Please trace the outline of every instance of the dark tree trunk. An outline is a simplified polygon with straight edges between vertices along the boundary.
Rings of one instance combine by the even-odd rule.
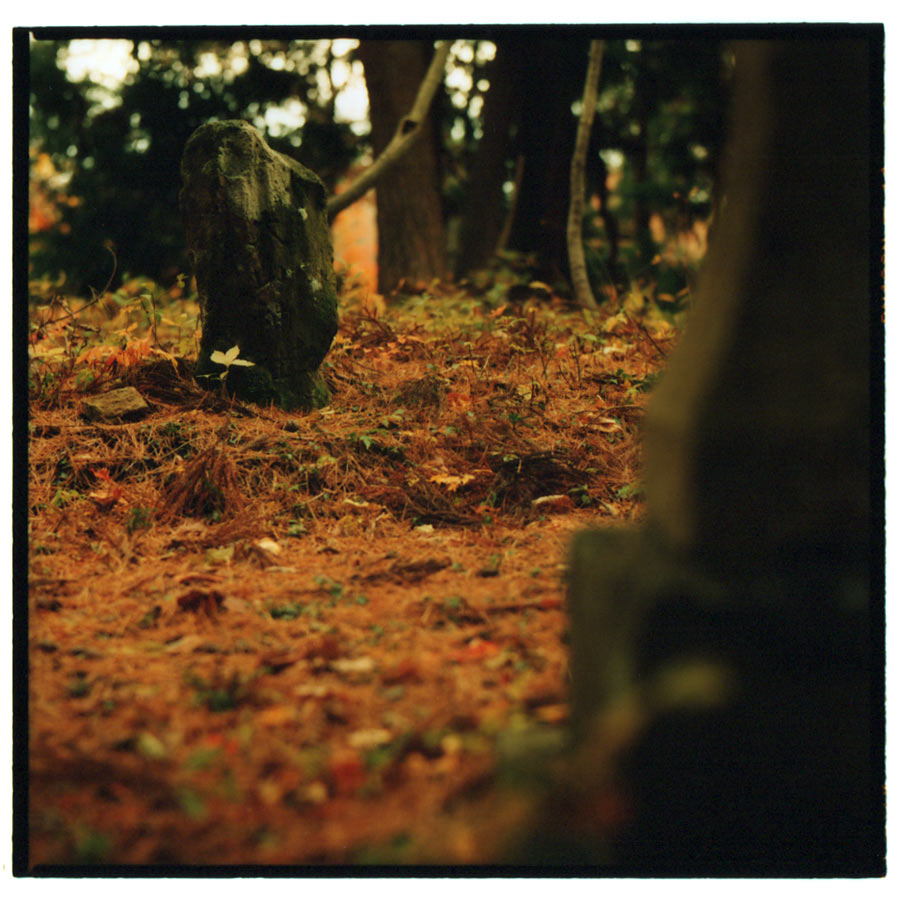
[[[415,285],[447,276],[445,237],[442,212],[436,135],[432,111],[420,138],[399,163],[381,177],[376,187],[378,240],[378,280],[380,293],[390,293],[404,281]],[[364,66],[369,99],[373,149],[376,157],[388,145],[402,119],[412,107],[420,85],[433,55],[431,42],[405,41],[363,41],[358,52]]]
[[[876,873],[884,862],[883,766],[879,764],[879,642],[883,611],[872,490],[883,478],[872,450],[873,331],[879,310],[878,284],[872,278],[878,245],[872,215],[882,206],[870,192],[880,161],[871,156],[878,64],[875,46],[860,40],[754,42],[738,45],[732,171],[725,176],[725,210],[703,271],[688,332],[651,402],[645,421],[649,526],[675,564],[683,586],[692,572],[708,574],[718,585],[718,595],[695,587],[676,600],[658,594],[643,611],[633,644],[646,672],[679,654],[705,654],[730,670],[731,694],[723,705],[661,715],[631,754],[627,767],[640,813],[621,849],[655,865],[667,865],[679,852],[712,867],[725,859],[778,872]]]
[[[522,109],[521,89],[529,58],[529,46],[522,41],[501,40],[497,41],[497,50],[487,75],[490,87],[485,99],[482,117],[483,129],[467,187],[460,238],[460,246],[455,268],[459,277],[486,264],[495,252],[505,221],[503,186],[509,176],[508,165],[514,131],[520,121]]]
[[[527,63],[520,72],[524,108],[517,143],[525,162],[522,184],[508,245],[509,249],[536,254],[538,259],[537,278],[549,282],[570,280],[566,234],[569,200],[569,172],[577,122],[571,111],[572,102],[582,94],[589,40],[540,40],[527,43]]]

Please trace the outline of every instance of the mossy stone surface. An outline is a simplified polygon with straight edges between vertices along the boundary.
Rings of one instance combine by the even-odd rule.
[[[331,240],[325,211],[326,190],[318,176],[295,161],[271,149],[254,127],[244,121],[212,122],[197,129],[186,144],[181,166],[182,186],[180,198],[187,241],[203,313],[201,347],[195,374],[202,376],[220,376],[224,369],[209,360],[212,353],[240,346],[240,358],[254,363],[253,367],[231,367],[226,386],[240,398],[263,404],[271,402],[285,409],[308,409],[328,404],[330,394],[318,370],[327,353],[337,329],[337,301]]]

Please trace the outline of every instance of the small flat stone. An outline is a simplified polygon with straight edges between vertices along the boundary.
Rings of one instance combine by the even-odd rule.
[[[129,387],[113,390],[89,399],[82,401],[82,415],[90,421],[113,421],[124,418],[137,418],[149,412],[149,407],[139,392],[133,387]]]

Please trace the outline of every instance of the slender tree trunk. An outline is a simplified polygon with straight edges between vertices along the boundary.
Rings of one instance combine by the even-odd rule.
[[[585,194],[585,166],[592,125],[596,109],[598,87],[602,62],[603,42],[595,39],[591,44],[583,97],[583,105],[577,132],[570,173],[570,203],[567,230],[568,254],[575,302],[580,306],[593,309],[598,308],[588,278],[584,252],[583,225]]]
[[[497,254],[504,252],[507,248],[512,225],[515,218],[524,170],[524,158],[521,154],[516,157],[512,189],[509,205],[502,229],[498,237],[494,251]]]
[[[431,112],[422,126],[422,133],[400,162],[384,173],[378,181],[376,194],[377,204],[379,291],[387,294],[404,282],[416,284],[447,276],[444,224],[442,214],[436,142]],[[398,126],[413,106],[434,52],[430,42],[402,41],[363,41],[358,52],[364,64],[369,98],[373,149],[376,157],[388,146],[397,132]]]
[[[509,239],[509,249],[535,254],[537,258],[536,278],[548,282],[569,281],[569,272],[566,229],[568,215],[569,171],[577,122],[571,112],[571,103],[583,91],[584,79],[583,59],[587,56],[589,41],[559,40],[540,40],[529,43],[529,62],[520,75],[522,79],[523,117],[517,140],[518,150],[525,158],[521,190]]]

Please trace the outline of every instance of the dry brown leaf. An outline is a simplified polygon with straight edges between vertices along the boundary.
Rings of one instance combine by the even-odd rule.
[[[428,481],[443,486],[454,493],[458,488],[475,480],[475,476],[471,474],[466,474],[458,476],[446,474],[439,474],[429,477]]]

